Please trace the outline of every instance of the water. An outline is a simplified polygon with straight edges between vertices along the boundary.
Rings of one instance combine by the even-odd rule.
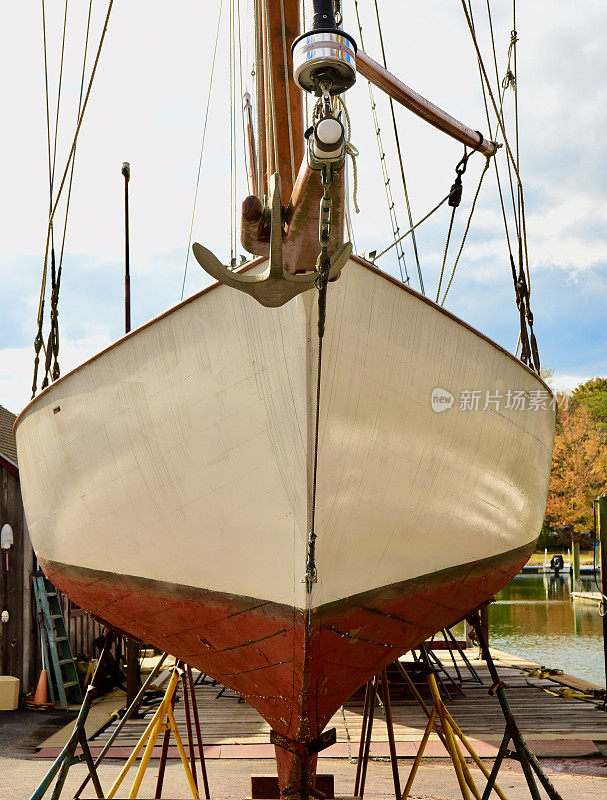
[[[531,574],[518,576],[497,595],[497,602],[490,606],[489,617],[491,646],[529,659],[547,667],[557,668],[568,674],[588,680],[600,686],[605,686],[602,623],[597,607],[573,602],[570,598],[571,580],[570,576],[536,575]],[[581,579],[580,591],[597,591],[596,585],[592,579]]]

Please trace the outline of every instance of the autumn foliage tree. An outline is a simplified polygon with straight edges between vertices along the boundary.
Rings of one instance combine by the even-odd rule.
[[[574,389],[571,395],[570,402],[573,406],[584,405],[588,410],[600,429],[607,433],[607,379],[597,377],[583,383]]]
[[[588,399],[593,396],[592,388],[584,384],[574,391],[567,408],[561,408],[558,415],[546,516],[547,523],[552,527],[570,526],[577,531],[591,529],[593,525],[593,500],[607,489],[607,451],[605,435],[596,406],[601,403],[589,403]],[[595,379],[602,382],[595,385],[601,394],[604,390],[603,379]]]

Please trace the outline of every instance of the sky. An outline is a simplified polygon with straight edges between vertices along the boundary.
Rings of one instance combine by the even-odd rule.
[[[180,301],[207,99],[211,95],[192,239],[207,246],[225,262],[231,258],[229,0],[219,3],[175,1],[169,4],[116,0],[79,140],[64,256],[60,308],[62,372],[67,371],[120,336],[123,329],[123,161],[130,161],[132,312],[134,328]],[[607,375],[607,332],[604,309],[607,292],[607,144],[607,53],[603,41],[607,23],[607,3],[588,0],[574,11],[566,0],[517,4],[520,171],[524,185],[535,326],[543,366],[553,370],[553,387],[568,390],[587,378]],[[49,198],[41,9],[37,2],[7,6],[0,36],[0,89],[5,116],[0,132],[2,161],[0,204],[0,404],[17,413],[29,400]],[[459,0],[419,3],[385,0],[380,4],[388,68],[400,79],[474,129],[488,131],[474,50]],[[485,178],[467,241],[445,306],[511,351],[516,347],[519,326],[493,167]],[[347,95],[357,156],[359,214],[352,213],[356,253],[382,250],[392,239],[366,82],[361,77]],[[414,221],[422,217],[449,191],[462,147],[397,106],[397,118]],[[55,170],[60,178],[74,134],[88,3],[69,4]],[[427,293],[434,298],[451,209],[444,207],[419,228],[417,241]],[[64,2],[45,0],[51,127],[54,131]],[[401,231],[408,226],[387,101],[377,90],[374,95]],[[450,273],[484,161],[478,154],[470,159],[447,261]],[[512,20],[512,2],[491,1],[500,81],[505,72]],[[254,93],[251,75],[253,44],[249,0],[230,0],[241,19],[242,88]],[[381,56],[372,0],[359,0],[366,52],[378,61]],[[490,75],[493,62],[484,0],[472,0],[479,41]],[[247,193],[242,137],[235,138],[237,205]],[[107,6],[94,0],[88,65],[97,46]],[[185,281],[185,297],[210,281],[191,258]],[[344,0],[344,28],[361,42],[352,0]],[[241,75],[238,63],[232,78],[236,110],[240,109]],[[398,276],[398,266],[391,250],[377,265]],[[419,288],[409,243],[405,257],[412,287]],[[514,137],[511,90],[505,100],[509,139]],[[212,84],[210,74],[220,6],[219,46]],[[63,205],[59,206],[57,231],[62,229]],[[503,147],[498,156],[505,177]]]

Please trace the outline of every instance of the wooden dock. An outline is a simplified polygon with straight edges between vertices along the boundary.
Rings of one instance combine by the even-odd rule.
[[[571,599],[575,602],[591,605],[600,606],[603,600],[601,592],[589,592],[575,591],[571,593]]]
[[[596,709],[599,701],[578,697],[596,686],[563,674],[544,677],[528,675],[540,665],[492,649],[500,677],[506,682],[509,701],[523,735],[539,757],[554,757],[598,755],[607,745],[607,713]],[[196,691],[206,758],[274,758],[274,747],[270,743],[270,728],[257,712],[228,690],[218,697],[221,687],[208,684],[198,684]],[[495,756],[504,730],[504,721],[497,699],[488,692],[491,683],[486,665],[476,658],[476,650],[467,653],[484,684],[463,682],[463,696],[451,689],[452,699],[446,705],[481,757]],[[394,685],[391,694],[397,753],[398,757],[414,757],[427,720],[417,702],[398,685]],[[337,743],[321,753],[320,757],[339,758],[356,757],[362,724],[363,698],[354,696],[336,713],[327,727],[336,727]],[[157,706],[150,706],[143,718],[127,722],[108,753],[108,758],[127,758]],[[375,714],[371,750],[371,757],[387,758],[389,754],[383,709],[378,707]],[[41,744],[38,757],[55,757],[72,729],[70,725]],[[93,756],[98,754],[117,724],[113,723],[100,734],[89,739]],[[425,752],[428,757],[443,757],[447,755],[434,733]],[[180,699],[175,708],[176,718],[185,744],[187,737],[183,704]],[[176,746],[169,747],[169,758],[178,758]],[[441,657],[447,667],[448,654],[442,652]],[[458,658],[464,678],[469,676]],[[113,710],[120,705],[120,700],[114,698]],[[153,757],[159,757],[161,747],[157,747]],[[452,666],[447,670],[455,678],[455,671]],[[108,716],[113,707],[107,706]]]

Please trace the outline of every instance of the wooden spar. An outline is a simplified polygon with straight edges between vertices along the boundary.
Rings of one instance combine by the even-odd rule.
[[[257,145],[259,157],[257,163],[257,179],[259,196],[263,197],[267,192],[267,177],[266,158],[267,160],[265,93],[265,77],[263,68],[264,48],[264,21],[263,8],[261,3],[257,3],[255,25],[256,71],[256,111],[257,133]]]
[[[292,80],[292,66],[291,47],[293,40],[300,34],[300,0],[283,0],[283,4],[275,0],[269,0],[258,4],[263,6],[267,14],[263,13],[264,62],[271,64],[276,136],[275,148],[276,156],[276,164],[270,149],[272,134],[272,115],[269,80],[265,82],[265,114],[269,128],[266,145],[268,151],[266,160],[268,173],[278,171],[281,177],[281,195],[286,201],[291,195],[300,165],[304,155],[303,120],[303,95],[301,89]],[[291,146],[289,132],[289,115],[291,122],[293,156],[291,156]],[[281,11],[281,5],[284,10],[284,22],[286,41],[283,47],[283,17]],[[286,72],[288,84],[285,80],[285,48],[287,57]],[[267,54],[267,41],[269,37],[271,51]],[[263,127],[262,123],[258,135]]]
[[[257,165],[256,156],[255,135],[253,121],[252,108],[250,100],[250,96],[248,92],[245,93],[244,108],[247,142],[249,169],[251,184],[251,190],[253,195],[257,196],[259,193],[259,189],[257,175]]]
[[[358,50],[356,57],[357,71],[364,77],[399,103],[424,120],[453,138],[466,145],[473,148],[479,144],[479,133],[454,118],[406,85],[370,57],[363,50]],[[495,144],[481,136],[482,142],[478,150],[486,156],[492,156],[497,149]]]

